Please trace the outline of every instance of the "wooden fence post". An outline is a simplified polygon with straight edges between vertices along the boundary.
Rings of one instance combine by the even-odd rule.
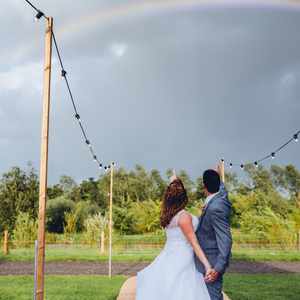
[[[300,251],[300,229],[297,234],[297,246],[296,246],[298,251]]]
[[[4,233],[3,249],[3,251],[4,255],[8,255],[9,254],[8,239],[8,230],[5,230]]]

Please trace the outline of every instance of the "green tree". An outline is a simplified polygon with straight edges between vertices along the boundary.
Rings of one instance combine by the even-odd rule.
[[[35,218],[37,214],[38,198],[38,183],[34,168],[30,167],[27,173],[18,167],[14,167],[6,173],[3,174],[0,183],[0,229],[6,227],[11,230],[13,229],[18,213],[23,212],[29,213],[30,217]]]
[[[48,232],[63,233],[64,231],[64,227],[66,223],[65,219],[66,213],[67,213],[71,212],[74,208],[75,206],[74,202],[68,199],[63,196],[56,198],[48,201],[47,204],[46,215],[47,219],[46,223]]]

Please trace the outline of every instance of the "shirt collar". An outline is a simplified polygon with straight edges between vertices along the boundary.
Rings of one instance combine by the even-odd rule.
[[[207,197],[205,201],[205,205],[209,205],[208,204],[213,197],[219,193],[218,191],[217,193],[211,194],[208,196]]]

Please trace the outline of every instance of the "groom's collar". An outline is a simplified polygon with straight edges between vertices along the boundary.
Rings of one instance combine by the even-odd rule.
[[[211,200],[211,199],[215,197],[219,192],[213,194],[211,194],[208,196],[207,197],[205,201],[205,206],[209,205],[208,204]]]

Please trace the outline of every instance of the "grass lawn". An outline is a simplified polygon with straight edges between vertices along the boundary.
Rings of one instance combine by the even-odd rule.
[[[66,246],[68,247],[50,247],[52,246],[46,248],[46,261],[107,261],[107,255],[100,255],[99,250],[95,248],[74,246],[74,247]],[[284,250],[271,250],[249,249],[233,250],[233,260],[254,261],[260,262],[271,261],[300,261],[300,251]],[[151,261],[156,257],[160,250],[137,250],[135,251],[131,250],[117,253],[113,251],[114,255],[113,260],[117,262],[128,261],[126,262]],[[0,251],[0,260],[15,261],[33,261],[34,255],[34,250],[31,248],[23,248],[19,249],[11,249],[10,254],[4,257]]]
[[[227,294],[234,300],[299,300],[300,290],[300,275],[252,275],[228,274],[225,279],[224,288]],[[103,276],[46,276],[46,300],[111,300],[115,299],[122,284],[125,279],[123,276],[116,276],[111,280]],[[33,281],[32,276],[0,276],[0,300],[32,300]]]
[[[45,288],[46,292],[46,300],[113,300],[117,297],[119,289],[126,278],[123,276],[115,276],[110,281],[107,277],[101,276],[47,276]],[[0,276],[0,300],[33,300],[33,276]]]
[[[232,300],[300,300],[300,275],[254,275],[232,274],[225,275],[224,290]]]

